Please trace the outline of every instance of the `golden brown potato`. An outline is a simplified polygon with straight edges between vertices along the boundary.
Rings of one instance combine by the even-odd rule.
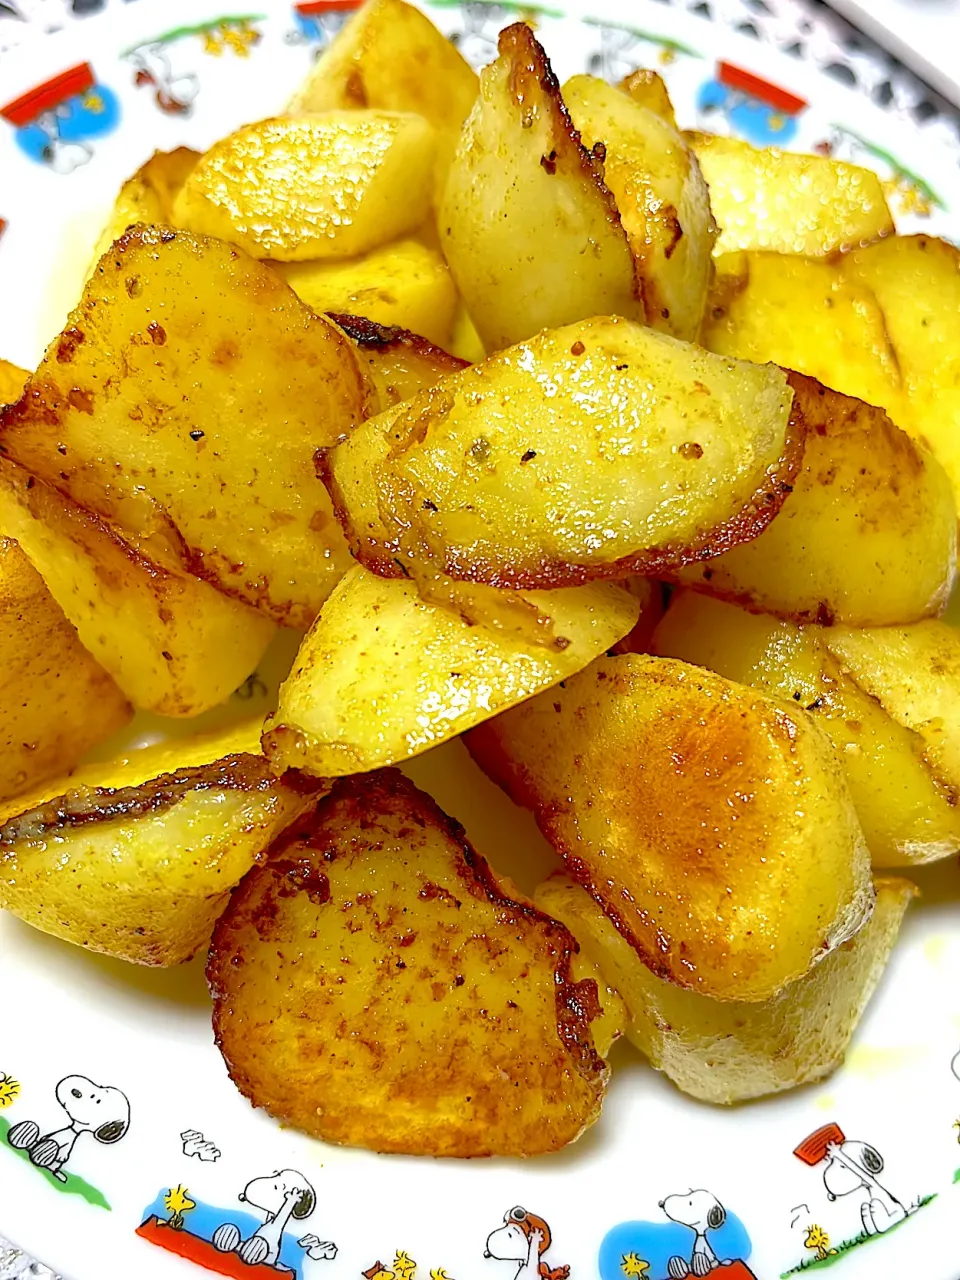
[[[287,106],[290,114],[369,108],[418,113],[437,129],[437,182],[442,182],[459,137],[461,127],[475,100],[479,89],[477,75],[457,50],[421,11],[402,0],[370,0],[347,22],[319,58]]]
[[[629,243],[612,194],[603,181],[601,162],[584,148],[568,114],[547,57],[527,24],[518,22],[499,33],[499,57],[481,73],[480,96],[468,118],[449,173],[438,216],[441,247],[470,316],[487,351],[503,348],[548,329],[597,315],[616,314],[642,321],[646,318]]]
[[[532,810],[542,831],[566,861],[569,873],[591,893],[640,957],[659,977],[721,1000],[762,1001],[770,998],[855,933],[872,909],[869,854],[829,738],[802,710],[672,659],[629,654],[600,659],[562,685],[473,729],[465,740],[476,761],[518,803]]]
[[[756,539],[708,561],[678,570],[677,579],[700,590],[796,621],[871,626],[908,623],[942,612],[956,576],[957,513],[949,478],[932,453],[894,425],[882,410],[831,391],[813,380],[791,372],[787,377],[805,426],[803,461],[792,490],[775,519]]]
[[[0,406],[14,402],[18,399],[29,376],[29,372],[7,361],[0,359]]]
[[[336,111],[318,115],[274,118],[247,125],[220,141],[204,154],[182,187],[174,206],[173,223],[198,234],[230,240],[254,257],[296,262],[312,259],[355,257],[419,228],[429,213],[437,137],[431,125],[417,114],[376,111]]]
[[[649,1060],[684,1092],[701,1101],[728,1104],[781,1091],[825,1077],[841,1064],[852,1035],[884,971],[907,907],[916,894],[916,886],[903,879],[883,878],[876,881],[876,904],[873,915],[850,940],[835,949],[808,973],[763,1003],[723,1002],[676,986],[653,975],[589,895],[565,876],[555,875],[539,887],[534,898],[541,909],[560,920],[571,930],[584,951],[623,999],[627,1013],[624,1033]]]
[[[367,411],[370,388],[355,349],[334,325],[309,311],[275,272],[226,244],[160,228],[137,228],[125,234],[102,260],[62,334],[52,343],[19,402],[0,413],[0,443],[6,455],[121,529],[149,557],[195,574],[287,626],[307,627],[350,560],[324,488],[314,473],[313,450],[340,440]]]
[[[847,635],[843,629],[802,627],[691,592],[676,592],[650,641],[651,651],[709,668],[724,676],[802,706],[819,721],[835,746],[875,868],[920,864],[960,853],[960,814],[953,785],[938,778],[924,759],[924,743],[913,728],[899,724],[830,652],[831,639]]]
[[[167,716],[192,717],[221,702],[253,672],[275,629],[273,622],[188,574],[160,566],[97,518],[5,458],[0,460],[0,533],[16,539],[86,647],[135,705]]]
[[[753,252],[731,255],[717,262],[718,274],[701,333],[702,345],[718,353],[763,363],[769,361],[814,377],[832,389],[884,408],[898,425],[908,429],[901,369],[897,353],[892,345],[885,315],[870,287],[849,277],[836,262],[775,253]]]
[[[520,606],[530,612],[532,629],[540,622],[542,639],[496,631],[479,618],[422,599],[413,583],[400,579],[384,579],[356,565],[336,588],[305,639],[290,674],[281,689],[277,712],[265,725],[264,750],[277,771],[293,766],[321,776],[336,776],[368,770],[414,756],[575,673],[629,631],[640,610],[635,598],[614,584],[596,584],[551,593],[537,592],[503,601],[502,614]]]
[[[596,983],[570,979],[576,944],[565,928],[512,895],[465,840],[463,830],[400,773],[390,770],[344,780],[245,878],[216,926],[208,964],[216,1038],[235,1084],[256,1106],[325,1140],[383,1151],[441,1156],[530,1155],[556,1150],[577,1138],[599,1113],[607,1072],[592,1043],[591,1023],[599,1013]]]
[[[128,228],[136,224],[170,224],[173,219],[173,206],[180,189],[200,158],[200,153],[186,147],[179,147],[170,152],[156,151],[135,174],[124,183],[119,192],[112,211],[96,246],[90,270],[94,270],[101,257]]]
[[[612,192],[638,268],[646,319],[651,326],[690,341],[697,337],[713,272],[712,249],[718,231],[712,215],[708,190],[696,159],[674,126],[604,81],[590,75],[576,75],[563,85],[562,96],[584,145],[593,152],[598,145],[603,147],[604,180]]]
[[[695,152],[709,187],[713,212],[722,231],[714,249],[719,254],[744,249],[765,249],[787,254],[824,255],[853,248],[894,233],[894,225],[878,176],[870,170],[819,155],[796,154],[773,148],[755,148],[740,139],[693,132],[685,135]]]
[[[205,944],[232,888],[277,835],[313,802],[324,784],[297,779],[291,785],[272,776],[256,748],[257,723],[248,723],[199,738],[142,750],[123,760],[88,766],[5,808],[0,834],[0,904],[36,928],[83,947],[140,964],[173,965],[188,959]],[[171,767],[178,754],[185,763]]]
[[[639,601],[640,609],[639,617],[629,633],[611,647],[611,653],[645,653],[650,651],[650,644],[656,628],[663,616],[665,608],[663,585],[655,580],[639,577],[630,577],[623,580],[622,585]]]
[[[792,394],[781,371],[725,360],[622,319],[599,318],[548,332],[448,378],[443,383],[365,423],[319,462],[353,551],[365,565],[389,577],[427,564],[453,578],[522,589],[564,587],[594,578],[657,573],[755,537],[772,519],[792,482],[801,423],[791,410]]]
[[[456,291],[447,266],[438,252],[416,240],[407,239],[376,249],[358,259],[273,264],[301,299],[315,312],[336,312],[364,317],[379,324],[409,329],[444,347],[450,341],[457,299]]]
[[[673,105],[665,83],[657,72],[646,68],[638,68],[625,76],[618,86],[619,90],[627,95],[640,106],[652,111],[668,123],[671,127],[676,128],[677,124]]]
[[[18,795],[44,778],[71,768],[83,753],[128,721],[133,711],[120,690],[100,664],[82,646],[76,632],[19,546],[9,538],[0,537],[0,766],[0,798]]]
[[[466,367],[468,362],[450,354],[416,334],[401,328],[383,326],[361,317],[329,312],[329,316],[360,349],[362,357],[367,364],[370,377],[380,393],[380,404],[385,408],[411,398],[420,391],[432,387],[443,378]]]
[[[457,309],[455,313],[450,349],[453,354],[470,364],[484,360],[486,353],[475,327],[462,302],[458,301]]]

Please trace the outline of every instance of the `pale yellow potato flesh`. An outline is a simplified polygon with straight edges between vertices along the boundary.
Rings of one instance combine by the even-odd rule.
[[[263,743],[267,757],[278,771],[291,767],[330,777],[365,771],[413,757],[574,674],[628,632],[640,613],[638,600],[616,584],[596,584],[554,592],[498,593],[487,608],[503,618],[512,607],[530,611],[532,637],[484,625],[485,618],[422,599],[414,582],[379,577],[358,565],[351,569],[332,594],[305,639],[290,674],[281,688],[277,711],[266,723]]]
[[[220,703],[253,672],[276,629],[271,620],[186,573],[158,565],[99,519],[7,459],[0,459],[0,534],[14,538],[40,574],[53,598],[77,632],[81,643],[112,677],[134,705],[166,716],[192,717]]]
[[[917,732],[894,719],[830,652],[832,636],[846,634],[842,629],[802,627],[689,591],[674,593],[669,608],[655,629],[648,648],[657,654],[682,659],[801,706],[817,719],[835,746],[875,868],[912,866],[960,853],[960,814],[953,785],[939,781],[924,758],[924,742]]]
[[[403,328],[418,334],[441,346],[446,346],[451,339],[457,296],[451,276],[441,254],[417,240],[405,239],[371,251],[360,258],[335,261],[276,263],[276,268],[301,299],[316,313],[335,312],[364,317],[378,324]]]
[[[417,229],[429,214],[436,141],[434,128],[418,114],[380,111],[333,111],[315,115],[273,118],[242,127],[207,150],[185,182],[174,204],[173,219],[176,226],[236,243],[253,257],[293,262],[316,259],[355,257]]]
[[[587,956],[619,994],[626,1008],[625,1036],[684,1093],[701,1101],[724,1105],[776,1093],[826,1077],[841,1065],[854,1031],[883,974],[907,907],[918,891],[910,881],[891,877],[877,879],[875,912],[850,940],[833,950],[818,966],[762,1003],[722,1002],[664,981],[651,972],[587,893],[565,876],[556,875],[537,888],[536,905],[568,926]]]
[[[369,409],[370,387],[354,347],[333,324],[310,311],[276,273],[225,243],[163,228],[138,227],[121,238],[101,261],[61,335],[51,344],[18,403],[0,412],[0,440],[5,454],[80,504],[111,522],[151,558],[194,574],[284,625],[307,627],[350,560],[326,491],[314,472],[314,450],[341,439]]]
[[[42,931],[91,950],[140,964],[166,966],[183,962],[204,946],[232,888],[279,833],[317,800],[322,783],[289,785],[272,776],[260,755],[235,750],[239,743],[256,749],[256,725],[248,724],[198,738],[146,749],[120,761],[89,766],[21,801],[7,804],[0,829],[0,905]],[[181,763],[168,772],[172,756]]]
[[[477,97],[479,86],[477,75],[455,47],[420,10],[402,0],[368,0],[334,37],[289,102],[286,112],[293,114],[368,108],[417,113],[427,119],[437,131],[437,184],[441,186],[458,141],[462,124]]]
[[[186,147],[179,147],[169,152],[157,151],[121,187],[107,222],[97,242],[90,267],[91,274],[103,256],[128,228],[136,224],[170,224],[173,219],[173,206],[180,189],[200,158],[200,153]]]
[[[803,975],[863,925],[873,907],[869,855],[839,763],[825,733],[802,709],[673,659],[629,654],[602,658],[552,690],[476,727],[465,739],[473,757],[514,801],[532,810],[543,833],[563,857],[570,874],[588,890],[650,969],[663,979],[720,1000],[764,1001]]]
[[[645,314],[629,242],[598,160],[584,148],[568,114],[547,57],[526,23],[517,23],[500,32],[498,58],[482,71],[479,97],[468,119],[451,165],[437,219],[441,247],[468,312],[487,351],[499,350],[549,329],[596,315],[616,314],[643,321]]]
[[[425,565],[454,578],[523,589],[568,586],[594,578],[659,573],[759,535],[783,502],[793,477],[803,424],[793,415],[793,395],[781,370],[725,360],[626,320],[603,317],[549,331],[447,378],[441,384],[359,426],[348,440],[321,460],[321,470],[354,553],[364,564],[388,576]]]
[[[612,192],[636,262],[647,322],[655,328],[692,342],[697,337],[713,272],[712,251],[718,230],[712,216],[708,190],[695,157],[673,125],[599,78],[577,74],[563,85],[562,96],[585,147],[592,150],[599,142],[604,148],[604,181]]]
[[[773,148],[756,148],[739,139],[695,132],[686,134],[710,189],[712,208],[721,232],[714,249],[717,255],[743,249],[765,249],[787,254],[819,256],[854,248],[894,233],[895,226],[878,177],[873,171],[825,156],[788,152]]]
[[[442,379],[467,366],[467,362],[434,345],[419,335],[397,327],[382,326],[359,316],[328,313],[328,318],[332,319],[359,348],[371,379],[378,391],[381,407],[385,408],[411,398],[419,392],[433,387]]]
[[[0,406],[14,402],[19,399],[29,375],[28,371],[5,360],[0,359]]]
[[[450,349],[453,354],[469,363],[474,363],[484,360],[486,352],[474,325],[461,300],[458,304],[454,319]]]
[[[573,981],[570,968],[577,947],[568,930],[515,896],[465,840],[463,830],[396,770],[341,780],[263,865],[246,876],[216,928],[206,971],[213,996],[215,1036],[236,1086],[256,1105],[324,1140],[389,1152],[440,1156],[531,1155],[557,1150],[575,1139],[598,1116],[608,1072],[594,1045],[590,1027],[600,1012],[595,981]]]
[[[882,410],[830,390],[813,380],[793,373],[787,376],[806,428],[802,465],[782,509],[760,536],[713,559],[678,570],[677,579],[697,589],[796,621],[857,626],[879,626],[908,623],[939,614],[946,606],[955,579],[957,552],[957,512],[949,477],[931,452],[893,424]]]
[[[83,753],[125,724],[133,710],[116,683],[81,643],[75,630],[20,547],[11,539],[0,536],[0,799],[18,795],[43,779],[72,767]]]
[[[646,68],[638,68],[623,78],[617,87],[622,92],[626,94],[638,105],[654,112],[675,129],[677,125],[674,108],[664,80],[656,71]]]

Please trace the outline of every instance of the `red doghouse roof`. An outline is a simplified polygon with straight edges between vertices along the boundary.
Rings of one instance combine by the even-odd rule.
[[[0,109],[0,115],[15,127],[22,127],[31,123],[44,111],[51,109],[73,96],[87,92],[94,85],[94,75],[89,63],[84,62],[75,66],[32,89]]]
[[[717,78],[723,84],[731,88],[737,89],[789,115],[795,115],[808,106],[807,101],[759,77],[732,64],[722,61],[718,65]]]

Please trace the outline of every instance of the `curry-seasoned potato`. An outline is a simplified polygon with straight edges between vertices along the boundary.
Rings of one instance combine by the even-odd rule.
[[[593,152],[598,143],[604,147],[604,180],[612,192],[637,265],[646,318],[651,326],[690,341],[697,337],[713,272],[712,252],[717,230],[711,211],[709,193],[697,161],[674,126],[603,80],[587,75],[577,75],[565,83],[561,94],[584,145]]]
[[[595,981],[574,982],[570,970],[577,946],[567,929],[514,896],[466,841],[463,830],[397,770],[344,779],[242,881],[214,932],[207,972],[213,997],[215,1036],[234,1082],[245,1096],[277,1117],[327,1141],[385,1151],[440,1156],[531,1155],[557,1150],[577,1138],[599,1113],[607,1072],[591,1037],[591,1023],[600,1013]]]
[[[47,588],[79,635],[80,642],[105,668],[134,705],[168,716],[192,717],[221,702],[254,670],[276,628],[273,622],[186,573],[161,566],[96,517],[8,460],[0,457],[0,534],[15,538],[45,582]]]
[[[370,376],[378,390],[381,405],[385,408],[411,398],[420,391],[432,387],[443,378],[466,367],[470,363],[434,345],[425,338],[402,328],[379,325],[363,317],[328,312],[330,318],[342,329],[359,348],[367,364]]]
[[[562,587],[595,578],[657,573],[756,537],[775,515],[793,478],[802,431],[783,372],[720,358],[629,321],[603,317],[547,332],[447,378],[439,385],[361,425],[345,443],[322,457],[319,465],[352,548],[362,563],[389,577],[427,564],[453,578],[523,589]]]
[[[824,255],[857,247],[893,233],[895,226],[878,177],[873,171],[820,155],[792,153],[775,148],[756,148],[737,138],[692,132],[685,135],[696,154],[710,190],[713,211],[721,230],[714,250],[719,254],[744,249],[765,249],[787,254]]]
[[[717,262],[717,275],[701,333],[701,344],[717,353],[762,363],[769,361],[814,377],[833,389],[885,409],[897,425],[909,429],[900,361],[892,344],[885,314],[871,288],[847,274],[836,261],[762,252],[728,254]]]
[[[479,86],[477,75],[458,51],[420,10],[402,0],[368,0],[330,42],[286,107],[290,114],[369,108],[417,113],[427,119],[437,131],[437,180],[442,184],[464,121],[477,97]]]
[[[616,314],[643,321],[645,313],[630,246],[612,194],[603,181],[601,161],[584,148],[568,114],[550,64],[528,25],[518,22],[499,33],[499,57],[481,74],[480,95],[468,119],[450,169],[438,216],[441,247],[473,323],[488,352],[512,345],[540,331],[597,315]]]
[[[295,262],[314,259],[355,257],[419,228],[429,213],[437,137],[432,126],[418,114],[377,111],[334,111],[316,115],[274,118],[247,125],[218,142],[201,158],[174,201],[174,225],[236,243],[253,257]]]
[[[156,151],[133,176],[122,185],[108,220],[97,243],[90,269],[92,273],[102,256],[127,229],[136,224],[171,224],[173,217],[173,206],[180,189],[200,158],[200,153],[186,147],[179,147],[169,152]]]
[[[120,689],[94,657],[83,648],[78,636],[26,555],[13,539],[0,537],[0,799],[17,795],[42,779],[72,767],[82,754],[128,721],[133,711]]]
[[[456,290],[449,271],[440,253],[414,239],[405,239],[372,251],[356,260],[276,263],[276,268],[301,299],[315,312],[336,312],[364,317],[379,324],[407,329],[443,346],[450,341],[457,300]]]
[[[467,734],[467,744],[476,761],[516,802],[532,810],[543,833],[563,857],[572,876],[589,890],[654,974],[720,1000],[762,1001],[770,998],[855,933],[873,908],[869,855],[839,764],[824,731],[801,709],[672,659],[629,654],[599,659],[562,685],[481,725]]]
[[[829,390],[811,379],[792,373],[787,376],[806,428],[802,466],[777,518],[754,540],[702,563],[681,568],[676,577],[697,589],[796,621],[871,626],[908,623],[942,612],[956,577],[957,513],[950,481],[932,452],[894,425],[882,410]]]
[[[0,406],[18,401],[29,375],[28,371],[5,360],[0,359]]]
[[[493,629],[484,619],[422,598],[413,582],[378,577],[357,565],[338,584],[303,643],[290,674],[281,689],[277,712],[265,725],[264,750],[276,768],[297,767],[321,776],[336,776],[368,770],[414,756],[575,673],[628,632],[638,617],[639,601],[616,584],[595,584],[554,592],[532,592],[510,599],[511,593],[496,592],[488,612],[508,614],[511,609],[528,611],[532,632],[539,626],[543,638]]]
[[[673,594],[669,608],[650,639],[651,651],[703,666],[731,679],[800,705],[816,718],[833,742],[875,867],[898,867],[934,861],[960,852],[960,815],[954,783],[937,776],[924,757],[924,742],[913,727],[896,721],[829,649],[835,635],[842,645],[845,629],[802,627],[691,592],[681,591]]]
[[[625,76],[618,86],[619,90],[627,95],[638,105],[652,111],[668,123],[671,127],[676,128],[677,124],[674,108],[665,83],[661,76],[654,69],[638,68]]]
[[[88,766],[4,807],[0,829],[0,905],[42,931],[86,948],[136,963],[166,966],[186,961],[204,944],[233,887],[283,828],[313,803],[324,785],[318,781],[276,779],[258,752],[259,722],[249,722],[195,738],[140,750],[122,759]]]
[[[905,912],[917,890],[908,880],[890,877],[877,879],[875,912],[850,940],[833,950],[810,973],[785,987],[780,993],[761,1003],[723,1002],[676,986],[652,974],[592,898],[566,876],[554,875],[536,890],[535,901],[544,911],[562,921],[576,937],[584,953],[619,994],[626,1008],[625,1036],[682,1091],[701,1101],[728,1104],[786,1090],[827,1076],[841,1064],[854,1031],[880,979],[895,942]]]
[[[61,335],[52,343],[18,403],[0,412],[0,444],[5,454],[117,527],[149,557],[195,574],[285,625],[306,628],[350,560],[326,491],[314,473],[313,450],[340,440],[369,409],[370,386],[355,348],[334,325],[312,313],[271,269],[224,243],[162,228],[139,227],[125,234],[105,255]]]

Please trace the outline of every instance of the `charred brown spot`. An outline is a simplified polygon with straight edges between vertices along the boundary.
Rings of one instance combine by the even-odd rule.
[[[281,897],[289,897],[304,891],[314,905],[322,905],[329,901],[331,896],[329,879],[323,871],[316,867],[308,856],[292,861],[272,860],[269,864],[269,872],[281,881],[278,892]]]
[[[93,413],[94,403],[94,396],[92,391],[78,387],[74,387],[68,392],[67,399],[70,406],[79,412],[89,415]]]
[[[147,327],[147,331],[154,345],[165,345],[167,338],[166,330],[156,321],[152,321]]]
[[[685,442],[678,447],[678,452],[684,459],[697,460],[703,456],[704,449],[698,442]]]
[[[68,363],[73,360],[76,350],[85,340],[85,333],[77,327],[72,326],[63,331],[58,340],[56,355],[57,363]]]
[[[556,165],[557,151],[554,149],[547,154],[542,155],[540,161],[541,166],[547,174],[553,176],[556,172]]]

